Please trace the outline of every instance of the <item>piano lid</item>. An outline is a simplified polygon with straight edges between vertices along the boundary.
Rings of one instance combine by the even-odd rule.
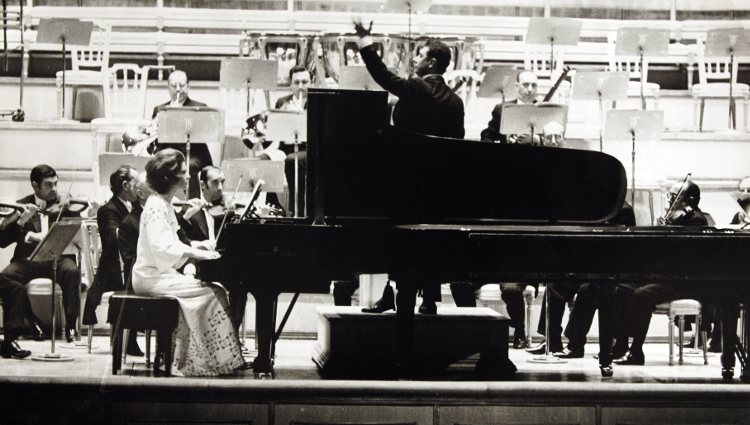
[[[603,223],[614,217],[622,206],[626,190],[626,175],[622,164],[612,156],[594,151],[500,144],[421,135],[404,131],[388,125],[388,112],[385,93],[347,90],[311,90],[308,105],[308,217],[323,217],[328,224],[360,219],[398,223],[437,223],[520,222],[578,224]]]

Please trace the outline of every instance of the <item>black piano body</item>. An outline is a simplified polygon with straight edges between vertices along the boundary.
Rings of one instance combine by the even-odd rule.
[[[747,299],[750,262],[741,261],[740,252],[750,252],[750,233],[744,231],[673,228],[631,228],[607,225],[620,211],[626,192],[625,170],[615,158],[598,152],[457,140],[406,133],[389,126],[385,93],[310,89],[308,116],[307,218],[258,221],[228,224],[222,243],[225,253],[221,260],[203,268],[204,279],[241,282],[255,297],[258,352],[253,369],[260,373],[273,372],[274,304],[280,292],[328,293],[331,280],[347,278],[354,273],[388,273],[396,280],[399,291],[399,345],[406,359],[410,343],[410,328],[416,290],[426,285],[452,281],[495,282],[499,281],[596,283],[610,289],[599,293],[608,294],[617,282],[704,282],[730,292],[733,300]],[[610,331],[600,323],[600,346],[609,348]],[[610,295],[601,296],[602,310],[612,301]],[[600,359],[606,366],[610,359]]]

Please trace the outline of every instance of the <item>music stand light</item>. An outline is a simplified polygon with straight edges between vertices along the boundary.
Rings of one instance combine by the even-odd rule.
[[[649,111],[645,110],[611,110],[607,112],[605,138],[609,141],[631,141],[632,145],[631,152],[631,206],[635,206],[634,200],[635,196],[635,185],[636,139],[641,140],[660,140],[663,130],[664,111],[660,110]]]
[[[266,98],[266,109],[270,108],[270,103],[269,90],[273,90],[277,88],[278,61],[243,58],[226,58],[221,60],[220,75],[220,88],[231,89],[244,89],[246,92],[246,115],[250,115],[250,89],[259,89],[263,90]]]
[[[57,269],[59,258],[78,234],[81,228],[81,224],[80,220],[54,222],[50,227],[48,232],[29,257],[30,262],[41,264],[47,264],[52,263],[53,275],[50,292],[51,296],[52,327],[51,346],[50,352],[42,355],[32,357],[32,360],[52,362],[58,362],[73,361],[72,357],[55,353],[56,325],[56,302],[55,302],[57,279]]]
[[[294,218],[299,217],[298,205],[299,185],[300,178],[299,173],[299,144],[307,141],[307,116],[306,112],[270,110],[267,121],[267,138],[270,140],[275,140],[285,144],[293,144],[295,156],[294,161],[294,180],[295,184],[294,195]]]
[[[49,19],[45,18],[40,20],[38,29],[36,43],[61,44],[62,68],[62,97],[61,120],[65,120],[65,97],[66,75],[66,45],[89,45],[93,28],[93,22],[81,21],[77,19]]]
[[[496,98],[499,92],[503,104],[508,99],[512,99],[517,97],[517,90],[516,81],[520,71],[514,68],[502,67],[491,67],[486,70],[476,97],[485,98]]]
[[[603,152],[603,134],[604,124],[603,101],[612,101],[623,100],[627,98],[627,93],[629,78],[628,72],[616,72],[592,71],[590,72],[576,72],[573,81],[573,90],[571,98],[574,100],[598,100],[599,104],[600,124],[599,138],[600,144],[600,152]]]
[[[638,56],[640,64],[640,91],[641,105],[642,109],[646,109],[644,94],[645,79],[644,72],[644,57],[665,57],[668,53],[668,47],[670,36],[669,30],[642,28],[619,28],[617,35],[615,51],[615,55],[628,56]]]
[[[166,107],[158,113],[159,142],[166,144],[186,144],[186,162],[189,168],[191,143],[202,143],[209,144],[220,143],[223,148],[224,136],[224,112],[218,109],[206,107]],[[188,170],[187,178],[189,183],[190,174]]]
[[[385,91],[372,77],[366,67],[360,66],[343,66],[340,71],[338,83],[340,89],[360,90],[371,91]]]
[[[566,45],[573,46],[577,45],[579,40],[582,26],[582,22],[571,18],[565,18],[557,17],[553,18],[534,17],[530,18],[525,41],[528,44],[550,44],[550,69],[552,72],[555,68],[554,59],[554,49],[555,45]]]
[[[722,57],[729,56],[729,120],[730,128],[736,129],[735,104],[733,93],[733,83],[732,78],[734,74],[734,59],[735,55],[750,55],[750,30],[739,28],[731,28],[729,29],[715,29],[707,32],[704,57]]]
[[[549,123],[556,122],[564,127],[567,120],[567,105],[545,104],[540,105],[530,104],[504,104],[502,108],[501,120],[499,132],[506,135],[515,134],[530,134],[532,143],[535,135]],[[544,138],[540,136],[540,145],[544,146]]]

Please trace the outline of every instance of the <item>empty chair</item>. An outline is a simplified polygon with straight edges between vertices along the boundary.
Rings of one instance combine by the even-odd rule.
[[[731,83],[732,96],[735,100],[739,99],[743,100],[743,110],[744,114],[743,125],[747,129],[748,104],[750,103],[750,85],[741,83],[737,83],[738,65],[737,57],[734,58],[734,63],[730,68],[730,57],[704,57],[705,44],[699,41],[697,58],[699,82],[691,87],[691,95],[696,100],[697,118],[697,126],[699,131],[703,131],[703,122],[706,99],[725,99],[729,102],[730,88]],[[729,128],[736,128],[736,108],[729,118]]]
[[[685,315],[696,315],[695,328],[698,333],[700,329],[701,305],[699,301],[688,299],[681,299],[657,305],[655,314],[667,314],[669,318],[668,330],[669,336],[669,365],[673,365],[674,349],[674,324],[675,318],[677,319],[679,334],[679,364],[683,364],[683,355],[684,319]],[[703,343],[703,350],[704,364],[708,364],[706,343]],[[707,331],[700,331],[703,341],[707,341]],[[695,338],[697,346],[699,338]]]
[[[101,87],[101,81],[103,74],[109,66],[109,57],[111,30],[110,25],[101,25],[95,24],[91,37],[91,43],[87,46],[70,46],[71,69],[65,71],[65,86],[73,88],[71,99],[70,109],[65,113],[72,118],[88,121],[104,115]],[[63,70],[56,72],[56,82],[58,93],[58,116],[64,120],[63,109],[69,105],[62,105],[62,94]]]
[[[649,98],[653,99],[654,104],[653,109],[658,109],[658,103],[660,92],[660,84],[648,82],[648,70],[649,64],[648,59],[644,57],[642,69],[641,68],[641,60],[639,56],[629,56],[615,55],[615,42],[610,39],[609,44],[609,72],[628,72],[630,79],[628,87],[628,97],[641,97],[641,81],[643,81],[643,93],[644,101]]]

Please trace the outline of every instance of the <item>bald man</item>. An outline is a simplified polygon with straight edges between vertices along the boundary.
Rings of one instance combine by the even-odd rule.
[[[185,72],[177,70],[169,74],[168,83],[168,87],[170,100],[155,107],[152,114],[152,118],[156,118],[159,112],[168,107],[205,107],[206,104],[189,98],[189,81]],[[198,180],[198,174],[205,166],[213,164],[207,145],[204,143],[191,144],[190,163],[190,179],[188,191],[190,198],[198,197],[200,192]],[[186,155],[185,143],[173,144],[169,143],[159,143],[156,151],[168,148],[176,149]]]
[[[537,98],[538,78],[532,71],[524,70],[517,75],[516,86],[518,94],[517,99],[508,102],[497,104],[494,108],[491,115],[491,119],[488,123],[488,126],[481,133],[481,139],[484,141],[494,141],[504,143],[516,143],[517,138],[515,135],[511,137],[500,133],[500,129],[502,114],[502,107],[506,104],[533,104],[537,103]]]

